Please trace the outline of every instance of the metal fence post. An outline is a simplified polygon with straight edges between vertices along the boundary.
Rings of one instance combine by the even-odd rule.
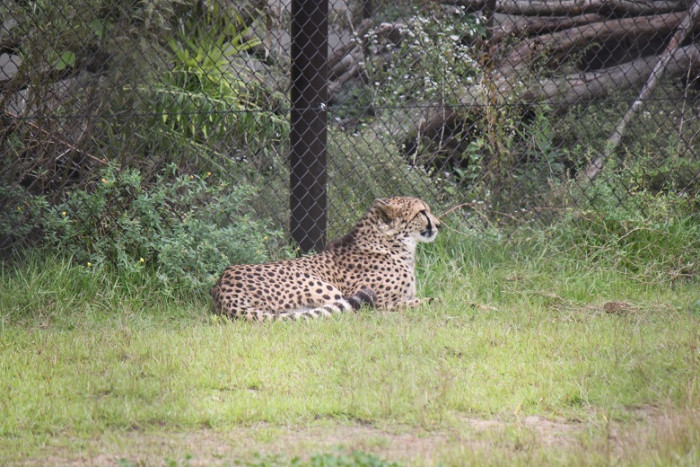
[[[297,243],[303,252],[322,249],[325,242],[327,218],[326,207],[326,143],[327,139],[326,126],[327,118],[325,105],[327,88],[328,0],[292,0],[291,49],[291,69],[292,87],[291,91],[290,172],[290,231],[292,239]]]

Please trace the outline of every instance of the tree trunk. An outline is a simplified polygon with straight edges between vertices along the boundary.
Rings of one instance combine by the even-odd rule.
[[[661,61],[659,55],[641,58],[619,65],[592,72],[572,74],[557,78],[543,79],[530,84],[519,96],[518,101],[524,104],[540,103],[549,105],[558,113],[564,113],[574,105],[585,103],[605,96],[618,90],[642,85]],[[432,136],[458,117],[456,110],[450,106],[442,107],[436,105],[431,108],[435,109],[418,122],[415,128],[406,135],[404,142],[408,154],[417,147],[417,140],[423,135]],[[666,76],[679,76],[687,73],[688,69],[692,67],[700,69],[700,44],[694,44],[675,49],[667,58],[664,66]],[[482,86],[473,86],[465,89],[459,106],[477,111],[487,104],[487,99]],[[514,92],[509,82],[501,81],[494,92],[507,94]]]

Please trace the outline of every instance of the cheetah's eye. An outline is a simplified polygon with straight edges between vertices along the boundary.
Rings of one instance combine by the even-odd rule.
[[[426,210],[422,210],[418,213],[423,215],[428,229],[432,228],[433,226],[432,222]]]

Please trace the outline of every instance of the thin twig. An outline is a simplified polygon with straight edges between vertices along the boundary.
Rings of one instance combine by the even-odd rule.
[[[685,114],[686,106],[688,95],[688,91],[691,84],[690,76],[692,68],[692,63],[688,63],[688,70],[686,76],[686,83],[683,94],[682,106],[680,114],[680,119],[678,132],[677,153],[680,154],[681,152],[681,145],[683,141],[683,133],[682,133],[685,120]]]
[[[465,236],[467,235],[466,233],[458,230],[446,224],[442,224],[440,228],[445,228],[457,234]]]
[[[108,161],[104,159],[101,159],[93,155],[78,148],[74,145],[70,143],[42,128],[36,124],[30,121],[26,121],[27,125],[28,125],[38,130],[46,135],[50,138],[52,143],[58,142],[79,153],[84,155],[93,160],[104,165],[108,165]],[[19,116],[11,112],[6,112],[9,116],[16,118],[21,118]],[[64,154],[58,157],[62,157],[65,153]]]
[[[446,211],[442,214],[438,216],[437,215],[438,219],[442,219],[445,216],[460,208],[467,206],[472,207],[474,206],[474,203],[468,202],[470,203],[464,203],[451,208]]]

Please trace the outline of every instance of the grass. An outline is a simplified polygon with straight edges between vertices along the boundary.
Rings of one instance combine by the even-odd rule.
[[[639,256],[649,248],[598,242],[595,255],[585,254],[565,231],[523,232],[510,236],[445,233],[435,244],[422,246],[419,258],[419,291],[438,300],[419,309],[400,313],[365,312],[305,323],[249,324],[212,317],[209,303],[198,297],[162,296],[148,273],[129,277],[93,272],[53,256],[30,255],[22,266],[5,264],[0,271],[0,453],[3,463],[172,464],[325,465],[382,465],[395,460],[407,465],[506,463],[680,464],[695,465],[700,461],[700,289],[697,278],[662,272],[669,262]],[[687,264],[697,261],[697,246],[692,229],[684,235],[670,227],[675,236],[665,241],[687,245]],[[634,258],[634,270],[624,269],[616,257]],[[665,250],[654,237],[654,255]]]

